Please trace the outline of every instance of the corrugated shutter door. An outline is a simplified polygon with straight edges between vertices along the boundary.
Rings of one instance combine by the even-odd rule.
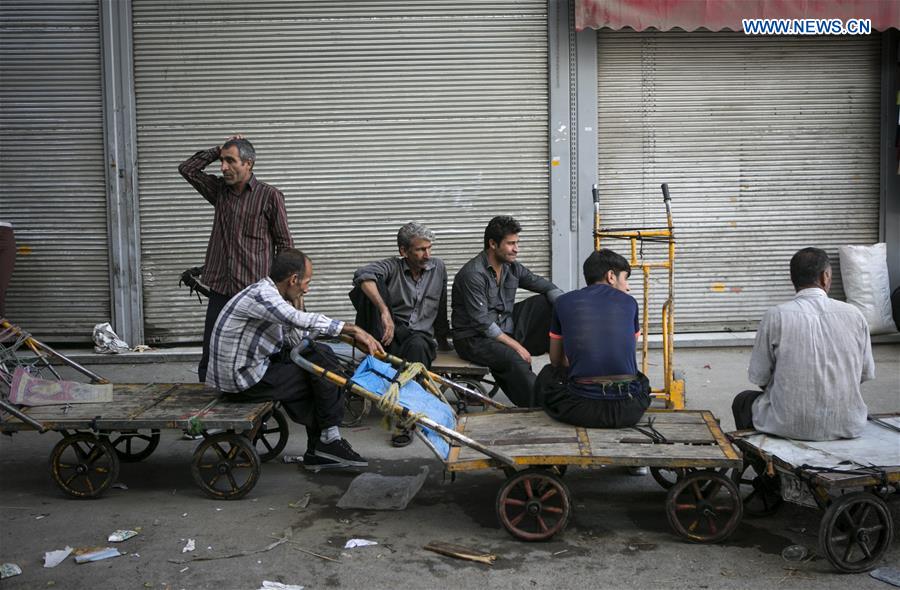
[[[675,319],[678,331],[752,330],[765,309],[793,295],[787,264],[795,251],[806,246],[822,247],[831,254],[836,275],[831,296],[843,298],[836,251],[840,244],[873,244],[878,238],[879,192],[879,127],[880,41],[877,35],[858,37],[749,37],[739,33],[615,32],[604,30],[598,33],[598,84],[599,180],[603,226],[665,225],[659,184],[669,182],[677,236]],[[665,283],[651,285],[654,316],[665,291]],[[634,278],[634,295],[641,301],[640,279]],[[623,249],[625,244],[608,244]]]
[[[102,119],[101,61],[98,0],[47,1],[43,2],[4,0],[0,5],[0,188],[0,220],[13,222],[18,248],[16,265],[7,297],[7,317],[40,338],[58,341],[90,339],[92,325],[110,320],[107,218]]]
[[[352,319],[348,296],[353,270],[365,262],[396,253],[396,229],[411,219],[427,224],[438,233],[433,254],[444,258],[451,274],[481,249],[484,225],[495,214],[513,214],[524,224],[522,261],[549,277],[547,139],[547,2],[388,2],[169,2],[133,0],[140,192],[146,330],[150,341],[197,340],[202,330],[203,308],[175,286],[182,269],[202,263],[211,224],[212,208],[176,173],[179,162],[198,150],[214,146],[236,131],[245,134],[257,147],[256,175],[284,192],[294,243],[313,257],[316,271],[307,306],[342,319]]]

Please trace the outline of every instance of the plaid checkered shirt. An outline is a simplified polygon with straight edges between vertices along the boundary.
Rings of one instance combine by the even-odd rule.
[[[210,360],[206,384],[221,391],[234,393],[243,391],[255,385],[263,378],[269,365],[269,356],[279,352],[285,346],[295,346],[303,336],[311,332],[332,336],[340,334],[345,323],[333,320],[322,314],[299,311],[283,298],[271,278],[266,277],[241,291],[228,302],[215,323],[210,342]]]

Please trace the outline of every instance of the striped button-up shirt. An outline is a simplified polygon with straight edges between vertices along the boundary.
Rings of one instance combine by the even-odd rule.
[[[768,310],[759,325],[749,367],[749,380],[765,389],[764,393],[755,400],[752,411],[754,427],[760,431],[787,437],[815,441],[858,437],[867,421],[867,408],[860,391],[860,383],[875,378],[875,369],[868,327],[862,313],[852,305],[831,299],[820,288],[807,288],[798,292],[792,300]]]
[[[253,175],[241,194],[236,194],[221,177],[203,172],[205,167],[220,157],[220,148],[215,148],[198,152],[179,166],[179,173],[215,208],[213,224],[206,253],[203,280],[211,290],[224,295],[233,295],[242,289],[268,275],[273,257],[284,248],[292,247],[292,240],[288,226],[283,195],[278,189],[259,181]]]
[[[216,321],[210,340],[210,360],[206,384],[222,391],[234,393],[243,391],[255,385],[261,380],[269,366],[269,356],[282,350],[282,346],[295,346],[306,331],[318,332],[330,336],[336,336],[341,333],[344,323],[321,314],[299,311],[283,298],[271,278],[267,277],[240,292],[228,302]]]

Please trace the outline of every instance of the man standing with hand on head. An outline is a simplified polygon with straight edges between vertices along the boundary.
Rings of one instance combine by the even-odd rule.
[[[243,289],[268,275],[275,255],[293,245],[287,221],[283,194],[276,188],[258,180],[253,173],[256,155],[253,145],[240,134],[228,138],[223,145],[198,152],[179,165],[179,172],[215,209],[212,229],[208,243],[202,277],[210,292],[205,321],[202,356],[198,368],[199,382],[205,382],[209,355],[209,340],[215,321],[229,299]],[[220,160],[221,177],[202,171],[215,160]]]

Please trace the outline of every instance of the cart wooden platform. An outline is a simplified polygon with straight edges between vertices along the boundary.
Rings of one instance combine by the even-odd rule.
[[[51,451],[50,466],[53,479],[67,494],[80,498],[98,497],[117,480],[120,461],[139,461],[149,456],[159,443],[161,429],[173,429],[198,435],[202,438],[193,455],[191,469],[195,482],[209,496],[219,499],[238,499],[254,488],[259,477],[261,461],[276,456],[286,444],[288,431],[285,416],[269,402],[249,404],[228,402],[215,390],[200,384],[114,384],[112,402],[21,407],[17,409],[30,421],[0,411],[0,432],[11,433],[27,430],[37,430],[35,423],[42,425],[42,429],[61,433],[64,437]]]
[[[567,523],[574,503],[562,477],[568,467],[645,466],[679,472],[680,476],[670,489],[666,501],[667,519],[677,534],[693,542],[714,542],[723,540],[735,530],[742,516],[742,506],[737,488],[721,471],[741,466],[743,460],[721,430],[713,415],[707,411],[649,410],[636,428],[606,429],[581,428],[557,422],[540,410],[511,409],[497,412],[460,415],[456,430],[459,434],[477,441],[491,451],[511,459],[513,465],[507,465],[469,446],[454,445],[446,462],[447,471],[456,472],[493,468],[505,469],[509,477],[498,493],[496,509],[501,524],[514,536],[523,540],[544,540],[563,530]]]
[[[494,468],[505,471],[507,479],[497,494],[496,509],[500,524],[516,538],[528,541],[544,541],[565,530],[575,504],[562,478],[568,466],[591,467],[606,465],[643,466],[674,471],[680,477],[671,484],[666,501],[667,518],[677,534],[693,542],[717,542],[729,536],[741,521],[743,505],[736,484],[718,470],[739,469],[743,461],[710,412],[697,411],[650,410],[636,427],[619,429],[585,429],[555,421],[542,410],[505,407],[490,398],[431,371],[424,371],[421,394],[411,390],[407,399],[399,395],[383,409],[405,421],[412,421],[450,444],[443,452],[418,428],[414,431],[451,473]],[[385,390],[372,391],[358,384],[359,375],[342,375],[304,359],[303,351],[313,343],[305,340],[292,351],[291,357],[300,367],[376,404],[393,382],[402,392],[413,372],[401,377],[399,369],[407,362],[391,355],[374,355],[388,365],[371,372]],[[469,396],[500,410],[457,415],[442,398],[440,411],[429,417],[415,395],[442,397],[438,390],[450,387],[462,396]],[[392,366],[396,374],[387,373]]]
[[[825,511],[819,527],[819,550],[837,570],[850,573],[863,572],[874,568],[889,548],[893,539],[894,523],[886,501],[900,496],[900,413],[870,416],[862,435],[856,439],[816,442],[787,439],[752,431],[739,431],[728,435],[744,453],[745,465],[732,476],[741,490],[746,513],[751,516],[767,516],[775,513],[784,501]]]

